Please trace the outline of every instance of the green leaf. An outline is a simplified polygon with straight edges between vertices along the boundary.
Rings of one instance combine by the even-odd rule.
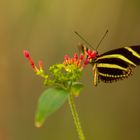
[[[53,113],[54,112],[61,107],[68,97],[69,94],[68,91],[67,91],[62,88],[50,88],[46,90],[45,90],[40,97],[38,103],[37,110],[35,116],[35,126],[38,127],[42,126],[42,125],[47,117]]]
[[[71,86],[71,92],[74,96],[78,97],[81,91],[81,90],[84,86],[82,83],[78,82],[73,82]]]

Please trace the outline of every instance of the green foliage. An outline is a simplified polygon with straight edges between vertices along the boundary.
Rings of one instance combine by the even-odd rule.
[[[69,90],[68,88],[67,90],[61,87],[54,87],[46,89],[42,94],[39,99],[36,113],[35,118],[35,125],[38,127],[40,127],[44,122],[47,117],[50,116],[50,115],[61,107],[67,99],[70,94],[71,94],[77,97],[80,93],[80,92],[83,87],[83,85],[79,82],[73,82],[70,86]]]
[[[46,118],[62,106],[68,97],[68,95],[69,95],[67,91],[62,88],[50,88],[46,90],[45,90],[40,97],[38,103],[38,105],[35,117],[35,125],[38,127],[40,127],[44,122]]]
[[[61,64],[56,64],[51,66],[50,66],[48,70],[49,70],[49,75],[46,76],[44,83],[47,86],[51,85],[55,86],[54,85],[63,87],[64,89],[64,87],[67,88],[69,87],[69,83],[75,82],[76,81],[80,78],[81,74],[81,69],[77,68],[77,66],[73,64],[69,65],[65,66],[67,65]]]
[[[67,99],[69,103],[73,117],[74,121],[79,137],[80,140],[85,140],[85,139],[80,123],[79,119],[78,114],[75,107],[72,96],[79,96],[80,92],[83,87],[83,83],[78,82],[80,78],[83,68],[84,68],[88,61],[86,59],[83,63],[82,61],[85,55],[81,54],[79,58],[78,55],[74,54],[73,58],[71,58],[66,55],[65,54],[64,61],[64,62],[60,64],[56,64],[49,67],[47,74],[45,72],[43,68],[43,64],[41,60],[38,62],[38,66],[36,66],[28,51],[24,49],[24,55],[28,60],[31,66],[37,75],[43,78],[44,78],[44,85],[49,86],[51,87],[47,89],[42,93],[42,94],[39,99],[37,108],[35,116],[35,126],[38,127],[42,126],[46,118],[49,116],[61,107]]]

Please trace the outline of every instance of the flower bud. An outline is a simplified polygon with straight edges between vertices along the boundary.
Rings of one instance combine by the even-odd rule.
[[[82,61],[84,57],[84,56],[81,52],[79,60],[80,59]]]
[[[68,60],[69,58],[66,54],[64,57],[64,60]]]
[[[40,69],[42,69],[43,65],[42,61],[40,60],[39,59],[38,64]]]
[[[78,59],[78,56],[75,52],[74,57],[76,59]]]
[[[29,52],[26,50],[23,51],[25,57],[28,58],[30,57]]]

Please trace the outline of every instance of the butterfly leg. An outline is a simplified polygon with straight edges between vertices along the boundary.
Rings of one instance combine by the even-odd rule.
[[[99,78],[98,80],[98,75],[97,64],[95,63],[92,68],[93,78],[93,82],[94,86],[97,86],[98,82]]]

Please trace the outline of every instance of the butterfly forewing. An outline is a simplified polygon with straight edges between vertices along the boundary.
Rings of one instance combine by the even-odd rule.
[[[140,46],[132,46],[128,47],[125,47],[112,50],[109,51],[100,55],[97,59],[98,60],[104,59],[106,58],[110,59],[108,58],[116,58],[120,60],[125,61],[125,63],[128,63],[135,66],[138,65],[140,65]]]
[[[138,65],[140,65],[140,46],[130,46],[132,47],[127,47],[115,49],[102,54],[98,56],[95,62],[96,63],[97,63],[98,74],[99,78],[100,79],[104,82],[112,82],[124,79],[125,78],[126,78],[132,74],[132,69]]]

